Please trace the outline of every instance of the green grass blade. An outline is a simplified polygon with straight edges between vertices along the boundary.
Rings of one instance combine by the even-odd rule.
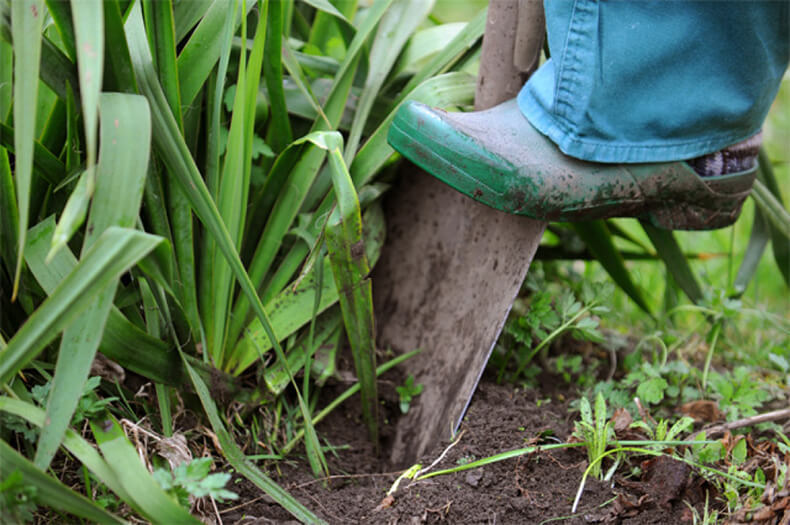
[[[137,88],[128,48],[123,29],[123,18],[118,0],[104,0],[104,11],[106,68],[105,75],[106,84],[105,90],[129,93],[137,93]]]
[[[136,450],[126,437],[119,423],[111,415],[106,414],[102,422],[91,421],[90,425],[97,444],[108,463],[116,474],[125,490],[155,523],[201,524],[201,522],[165,493],[141,462]]]
[[[31,360],[65,328],[81,315],[94,301],[100,292],[113,283],[127,270],[156,247],[161,238],[133,230],[112,227],[108,229],[88,250],[74,269],[28,319],[9,342],[4,351],[0,352],[0,384],[4,384]]]
[[[784,279],[786,284],[790,287],[790,240],[785,237],[770,223],[772,243],[772,249],[777,266]],[[759,154],[759,161],[760,169],[758,172],[758,178],[770,191],[775,196],[779,203],[783,206],[781,192],[775,177],[772,164],[766,153],[764,148],[761,148]]]
[[[93,194],[93,167],[96,161],[97,147],[97,134],[99,103],[99,96],[102,87],[104,56],[104,28],[103,5],[101,0],[80,0],[71,4],[72,16],[74,27],[81,103],[87,153],[86,170],[89,178],[88,183],[88,195]]]
[[[409,80],[396,101],[396,105],[401,103],[410,92],[429,78],[445,72],[456,63],[459,59],[482,39],[485,28],[487,13],[487,8],[476,15],[466,26],[440,53],[436,55]]]
[[[77,57],[75,33],[74,27],[72,21],[71,3],[55,0],[45,0],[47,8],[57,30],[66,53],[71,61],[76,61]]]
[[[756,272],[763,254],[771,238],[771,231],[759,208],[755,206],[754,213],[754,219],[747,246],[741,263],[733,283],[734,291],[737,297],[744,293]]]
[[[612,237],[603,221],[573,223],[572,227],[580,236],[591,252],[622,290],[646,313],[651,314],[650,308],[642,293],[633,281],[624,263],[622,256],[615,246]]]
[[[214,2],[214,0],[175,0],[173,6],[175,25],[175,32],[176,42],[180,42],[202,18],[210,7]]]
[[[199,397],[213,429],[221,445],[223,455],[235,469],[271,497],[286,510],[303,523],[324,523],[320,519],[307,509],[292,496],[273,481],[254,465],[247,460],[226,429],[212,396],[203,380],[195,372],[185,359],[184,364],[189,374],[196,392]]]
[[[676,283],[692,302],[699,303],[704,297],[702,290],[686,258],[671,231],[664,230],[654,227],[645,221],[639,221],[654,246],[658,255],[664,262],[668,270],[672,275]]]
[[[135,224],[139,211],[147,171],[151,129],[147,100],[137,95],[106,93],[101,96],[101,154],[94,200],[84,245],[88,249],[96,237],[112,226],[131,227]],[[100,343],[116,290],[117,282],[111,282],[99,295],[91,307],[65,331],[61,344],[47,407],[48,424],[40,434],[35,460],[36,465],[45,470],[54,456],[79,400],[92,363]]]
[[[269,4],[266,43],[267,55],[263,65],[264,78],[268,92],[271,108],[271,123],[267,137],[274,151],[280,153],[292,140],[292,132],[284,95],[282,81],[282,51],[284,3],[279,1],[274,1]]]
[[[230,7],[226,0],[215,0],[202,19],[179,54],[178,61],[179,82],[181,91],[181,101],[183,105],[191,105],[212,70],[221,56],[224,45],[224,33],[223,29],[228,11]],[[234,8],[236,16],[234,23],[234,32],[241,21],[241,6],[244,0],[233,0],[239,8]],[[251,1],[246,3],[248,11],[254,6],[255,2]]]
[[[371,439],[378,447],[378,400],[375,374],[376,364],[375,331],[372,300],[372,286],[368,276],[370,269],[363,245],[360,207],[356,192],[339,147],[335,146],[330,151],[330,164],[334,191],[338,204],[327,225],[326,236],[332,271],[339,294],[339,300],[348,338],[361,388],[362,412]]]
[[[271,312],[271,319],[279,340],[285,339],[309,322],[312,318],[311,311],[315,300],[317,284],[319,280],[315,274],[316,267],[300,280],[298,286],[285,288],[266,304],[266,310]],[[259,358],[259,354],[271,350],[271,344],[259,321],[253,320],[243,338],[235,348],[229,369],[239,374]],[[386,228],[383,213],[380,207],[372,206],[366,213],[363,223],[365,230],[364,239],[366,255],[371,265],[375,265],[381,252]],[[331,273],[329,261],[325,259],[322,269],[324,273],[320,292],[321,298],[318,313],[323,312],[337,301],[338,294]],[[306,253],[298,258],[301,264],[304,260]]]
[[[388,74],[405,43],[415,30],[424,20],[430,12],[434,2],[430,0],[397,0],[382,18],[380,23],[370,51],[368,74],[347,141],[344,157],[347,164],[351,164],[360,142],[364,128],[374,101],[377,96]]]
[[[12,100],[13,82],[12,78],[13,66],[13,49],[7,42],[0,40],[0,124],[6,121],[10,113],[12,105]]]
[[[63,446],[94,474],[97,478],[120,497],[126,503],[136,511],[142,513],[136,503],[126,492],[115,473],[94,447],[73,430],[68,428],[63,441]],[[35,405],[19,400],[7,397],[0,397],[0,411],[21,417],[31,424],[43,429],[45,420],[45,412]]]
[[[8,155],[6,148],[0,147],[0,262],[5,262],[7,268],[11,268],[14,264],[13,255],[17,250],[18,227],[19,217],[14,187]]]
[[[52,259],[60,249],[66,245],[74,234],[83,223],[86,216],[91,196],[89,186],[95,183],[92,177],[93,174],[85,170],[80,177],[74,189],[70,195],[62,212],[52,239],[52,245],[47,258]]]
[[[75,492],[62,483],[39,469],[28,460],[13,449],[4,441],[0,440],[0,462],[3,466],[4,472],[8,473],[18,470],[22,473],[24,481],[35,487],[37,492],[37,498],[49,506],[81,517],[95,523],[110,524],[125,524],[123,520],[105,510],[92,501]]]
[[[110,312],[99,349],[104,354],[124,367],[154,381],[172,385],[182,385],[187,379],[183,370],[177,353],[161,340],[152,337],[127,320],[117,308],[113,307]],[[28,266],[39,284],[47,294],[51,295],[60,283],[73,269],[77,264],[77,259],[68,248],[60,251],[49,263],[44,263],[54,228],[54,221],[50,218],[29,229],[25,256]]]
[[[251,148],[254,131],[254,117],[261,70],[263,62],[266,27],[266,13],[264,12],[259,20],[248,64],[244,52],[240,60],[238,78],[222,176],[220,182],[217,206],[223,221],[226,225],[236,249],[240,249],[246,216],[252,159]],[[204,305],[208,312],[212,312],[213,327],[209,332],[209,350],[218,366],[224,366],[225,342],[229,313],[233,296],[233,279],[228,265],[220,253],[216,253],[210,277],[213,282],[212,289],[212,305]],[[269,5],[268,1],[263,4],[264,9]]]
[[[777,197],[760,181],[756,179],[751,195],[767,220],[771,224],[772,228],[786,239],[790,239],[790,213],[783,206]]]
[[[57,185],[62,182],[63,177],[67,170],[63,163],[47,149],[37,141],[33,142],[33,152],[34,156],[33,163],[38,175],[40,175],[50,184]],[[15,130],[7,125],[0,123],[0,145],[8,149],[9,152],[16,154],[15,145]]]
[[[317,98],[313,92],[311,85],[298,62],[293,54],[287,41],[284,41],[282,49],[282,61],[289,73],[293,82],[294,82],[306,101],[307,101],[315,112],[317,116],[316,118],[321,118],[324,122],[325,129],[331,129],[333,126],[324,112]]]
[[[12,301],[16,298],[22,267],[25,242],[28,226],[33,164],[33,152],[36,118],[43,18],[45,14],[43,0],[19,0],[11,3],[11,27],[14,49],[13,115],[15,128],[15,176],[19,215],[17,258],[13,284]]]
[[[319,10],[341,19],[344,21],[348,22],[344,15],[328,0],[304,0],[304,2],[310,5]]]
[[[196,291],[193,222],[191,208],[185,194],[178,183],[170,177],[166,177],[167,198],[166,202],[178,270],[178,277],[175,281],[177,296],[182,305],[190,326],[191,336],[196,339],[201,339],[201,330]],[[159,80],[166,99],[178,126],[182,133],[184,129],[176,52],[176,37],[172,3],[168,0],[145,1],[143,5],[149,12],[148,17],[152,23],[147,29],[149,39],[153,44],[153,50]]]

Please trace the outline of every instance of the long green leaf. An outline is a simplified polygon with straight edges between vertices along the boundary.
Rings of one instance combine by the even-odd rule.
[[[94,447],[73,430],[67,429],[63,442],[63,446],[94,474],[97,478],[114,492],[137,512],[143,513],[135,502],[124,489],[115,473],[109,465],[101,456]],[[0,397],[0,411],[15,415],[24,419],[39,428],[43,428],[45,421],[45,412],[37,406],[27,402],[7,397]]]
[[[248,198],[252,157],[251,148],[254,131],[254,117],[261,70],[263,62],[266,27],[266,13],[264,12],[259,20],[249,61],[245,63],[245,52],[240,60],[235,98],[222,178],[220,182],[217,206],[237,250],[240,249],[246,214],[246,205]],[[216,253],[210,277],[213,282],[213,305],[204,305],[208,312],[212,312],[213,323],[206,323],[213,328],[209,332],[209,349],[218,367],[224,364],[224,349],[228,317],[233,297],[233,283],[230,269],[220,253]],[[268,5],[268,1],[263,4],[265,10]]]
[[[790,240],[790,213],[784,208],[779,200],[761,181],[756,180],[751,195],[766,218],[772,226],[774,230],[786,238]]]
[[[175,29],[176,42],[180,42],[201,19],[209,8],[214,2],[214,0],[175,0],[173,8],[174,8]]]
[[[93,205],[85,239],[85,248],[89,248],[96,238],[110,227],[117,226],[128,228],[134,226],[138,215],[147,171],[151,132],[148,105],[145,99],[137,95],[106,93],[101,96],[101,153]],[[47,417],[50,422],[40,435],[35,462],[42,470],[48,467],[61,441],[79,400],[92,363],[100,343],[118,283],[112,281],[99,295],[91,307],[65,331],[61,344],[47,407]]]
[[[17,252],[17,242],[19,216],[8,154],[6,148],[0,147],[0,261],[4,261],[7,267],[12,268],[15,261],[11,259],[13,254]]]
[[[0,385],[8,382],[12,376],[38,355],[43,348],[57,337],[59,333],[81,315],[107,286],[114,282],[135,263],[153,250],[162,238],[127,229],[112,227],[102,234],[84,255],[74,269],[28,319],[8,343],[7,347],[0,354]]]
[[[231,9],[226,0],[215,0],[203,17],[179,55],[178,62],[179,81],[181,92],[181,102],[185,105],[191,105],[200,90],[220,57],[224,46],[224,33],[223,28],[228,10]],[[234,30],[238,27],[242,17],[246,15],[241,13],[241,6],[244,0],[233,0],[238,6],[234,26]],[[246,3],[248,11],[254,6],[255,2],[251,1]]]
[[[624,264],[623,258],[613,243],[612,237],[603,221],[573,223],[573,228],[579,235],[585,243],[590,251],[618,285],[646,313],[651,314],[650,309],[641,291],[637,288]]]
[[[774,255],[774,259],[780,272],[784,278],[786,285],[790,288],[790,239],[782,235],[779,231],[773,224],[769,224],[771,229],[772,245],[772,250]],[[761,148],[759,154],[759,162],[760,168],[758,172],[758,178],[774,196],[781,206],[783,205],[781,193],[773,171],[773,166],[764,148]]]
[[[262,472],[253,464],[247,460],[226,429],[223,423],[212,396],[205,383],[194,371],[185,359],[184,364],[192,380],[195,389],[221,446],[223,455],[234,468],[267,494],[295,517],[304,523],[324,523],[321,520]]]
[[[97,146],[97,134],[99,103],[99,95],[101,91],[103,74],[104,54],[104,28],[103,5],[101,0],[81,0],[71,4],[73,22],[74,26],[83,120],[85,131],[87,154],[86,170],[91,178],[93,177],[93,166],[96,162]],[[89,181],[88,194],[93,194],[93,182]]]
[[[62,180],[66,171],[65,165],[38,141],[34,141],[33,148],[34,159],[33,164],[40,175],[49,183],[55,185],[59,184]],[[12,153],[16,154],[15,145],[15,140],[16,134],[13,128],[4,124],[0,123],[0,145],[4,146]]]
[[[282,73],[282,51],[284,2],[274,1],[269,6],[266,41],[267,57],[263,64],[264,76],[271,106],[271,123],[268,136],[275,152],[280,153],[292,139],[292,132],[283,90]]]
[[[19,222],[17,256],[12,295],[12,301],[16,298],[22,269],[24,248],[28,225],[33,162],[33,156],[41,50],[41,36],[43,19],[45,15],[43,0],[19,0],[11,3],[11,29],[14,46],[14,78],[13,99],[15,134],[15,176],[19,215]]]
[[[688,262],[676,240],[672,232],[657,228],[645,221],[639,221],[654,246],[658,255],[663,261],[677,284],[692,302],[699,303],[704,297],[702,290]]]
[[[54,478],[39,469],[28,460],[13,449],[4,441],[0,440],[0,462],[3,466],[3,470],[8,473],[18,470],[22,473],[24,481],[36,488],[38,499],[50,506],[89,520],[96,523],[109,524],[125,524],[123,520],[106,511],[94,502],[75,492]]]
[[[748,244],[745,251],[744,256],[733,283],[733,287],[736,295],[739,296],[744,293],[756,272],[766,247],[771,238],[771,231],[759,208],[755,206],[753,223],[749,238]]]
[[[0,40],[0,123],[5,122],[11,110],[12,104],[13,78],[12,74],[13,70],[13,49],[7,42]]]
[[[484,8],[466,26],[441,52],[436,55],[409,80],[396,101],[398,105],[413,90],[429,78],[446,71],[455,64],[460,57],[481,41],[485,28],[488,8]]]
[[[194,517],[176,501],[165,493],[141,462],[135,448],[126,437],[119,423],[111,415],[105,414],[103,423],[91,421],[91,429],[98,445],[103,455],[115,473],[124,489],[151,518],[153,522],[158,523],[201,524],[200,520]]]
[[[360,207],[354,186],[338,146],[330,151],[330,163],[334,190],[338,205],[327,226],[326,235],[333,275],[339,294],[339,300],[348,338],[361,388],[362,412],[371,440],[378,448],[378,398],[375,372],[376,364],[375,331],[371,282],[368,276],[370,269],[363,245]]]
[[[357,108],[349,135],[344,156],[346,163],[350,165],[356,152],[374,100],[378,96],[379,91],[402,48],[415,29],[422,23],[432,9],[434,1],[430,0],[396,0],[382,18],[380,23],[370,51],[368,74],[362,95]]]
[[[150,336],[126,319],[118,309],[113,307],[110,312],[99,349],[104,354],[124,367],[156,382],[174,385],[180,385],[187,380],[177,353],[162,341]],[[51,295],[63,279],[71,272],[78,262],[76,258],[68,248],[63,249],[47,264],[45,259],[54,229],[54,220],[50,217],[29,230],[25,258],[28,266],[39,284],[47,294]]]

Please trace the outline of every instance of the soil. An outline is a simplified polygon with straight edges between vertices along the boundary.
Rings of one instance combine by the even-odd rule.
[[[617,471],[626,473],[638,467],[642,475],[626,479],[616,476],[612,484],[588,478],[576,515],[570,511],[586,465],[586,453],[583,448],[557,450],[516,457],[474,469],[435,477],[419,482],[403,481],[392,499],[385,495],[404,468],[386,463],[386,450],[378,457],[362,430],[354,398],[316,427],[321,437],[336,446],[349,446],[328,458],[332,475],[329,480],[315,480],[305,460],[278,465],[279,475],[271,474],[286,489],[320,517],[332,524],[356,523],[407,524],[435,523],[538,524],[560,521],[565,524],[612,523],[635,525],[692,523],[692,515],[687,503],[701,510],[709,486],[683,464],[667,458],[656,460],[632,459],[631,469],[622,465]],[[446,452],[443,458],[430,470],[439,470],[537,443],[566,442],[573,431],[574,413],[569,412],[566,399],[576,394],[557,389],[558,381],[541,381],[549,387],[528,391],[509,385],[500,385],[484,376],[462,426],[460,440],[448,450],[448,443],[440,443],[420,461],[426,467]],[[220,511],[224,523],[242,524],[295,523],[290,515],[243,479],[233,487],[241,496],[237,504]],[[383,382],[384,441],[393,432],[397,408],[394,398],[394,383]]]

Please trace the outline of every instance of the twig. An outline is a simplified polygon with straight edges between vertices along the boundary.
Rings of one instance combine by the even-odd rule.
[[[790,418],[790,407],[787,408],[768,412],[711,427],[707,429],[703,429],[695,433],[686,440],[695,440],[698,436],[704,432],[707,437],[721,436],[728,431],[761,423],[777,421]]]

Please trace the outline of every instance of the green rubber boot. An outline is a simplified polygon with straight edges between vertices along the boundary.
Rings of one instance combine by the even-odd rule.
[[[532,127],[513,99],[488,110],[468,113],[450,113],[415,102],[407,102],[398,111],[389,130],[388,141],[396,150],[446,184],[474,199],[496,209],[545,221],[578,221],[617,217],[634,217],[648,220],[655,226],[666,229],[705,230],[726,227],[737,219],[743,202],[750,192],[756,173],[756,166],[748,171],[714,177],[701,177],[684,162],[637,164],[602,164],[578,160],[564,155],[555,144]]]

